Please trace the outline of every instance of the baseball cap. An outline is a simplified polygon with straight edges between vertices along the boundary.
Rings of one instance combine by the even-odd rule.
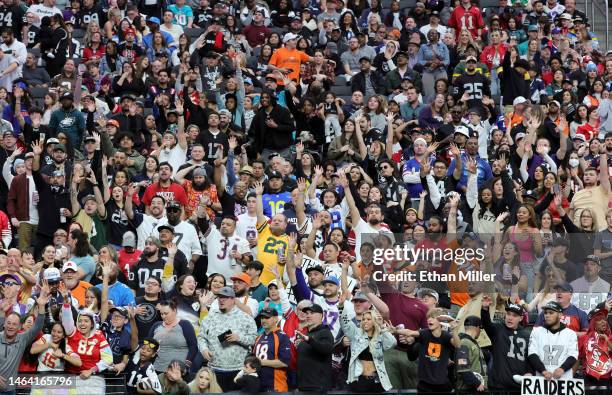
[[[560,103],[556,100],[552,100],[548,102],[548,106],[549,105],[553,104],[560,108],[561,107]]]
[[[253,174],[253,168],[247,164],[240,169],[239,174],[247,174],[252,176]]]
[[[369,301],[369,300],[364,293],[360,292],[358,292],[353,296],[352,300],[355,301],[359,300],[364,301]]]
[[[529,25],[528,30],[529,31],[536,31],[537,33],[538,29],[538,26],[536,25]]]
[[[163,230],[168,230],[172,233],[174,234],[174,227],[170,225],[166,224],[165,224],[158,226],[157,230],[159,234]]]
[[[522,96],[517,96],[513,101],[513,106],[514,106],[526,103],[527,101],[527,99]]]
[[[68,261],[64,263],[62,267],[62,272],[67,272],[65,271],[71,270],[75,272],[78,270],[78,267],[76,263],[72,261]]]
[[[323,284],[330,283],[335,285],[339,287],[340,283],[337,277],[333,276],[327,276],[321,283]]]
[[[61,177],[65,176],[63,170],[56,170],[51,173],[51,177]]]
[[[0,276],[0,283],[4,283],[6,279],[11,279],[15,281],[18,285],[22,285],[23,283],[21,279],[16,274],[6,273]]]
[[[96,142],[96,139],[91,135],[87,135],[86,137],[85,135],[84,141],[85,143],[90,142]]]
[[[554,301],[550,301],[543,306],[542,310],[552,310],[558,312],[562,312],[563,310],[561,306],[558,302]]]
[[[586,71],[589,72],[593,72],[591,71],[597,72],[597,67],[595,63],[591,61],[589,61],[586,67]]]
[[[283,38],[283,43],[287,43],[288,41],[297,39],[298,37],[298,35],[294,33],[288,32],[290,33],[286,33]]]
[[[482,322],[480,318],[476,316],[469,316],[465,319],[464,323],[464,327],[482,327]]]
[[[517,141],[524,138],[526,135],[525,133],[521,132],[520,132],[515,135],[515,141]]]
[[[136,244],[136,237],[134,233],[130,231],[127,231],[123,236],[122,242],[122,246],[125,247],[130,247],[135,248]]]
[[[554,288],[555,290],[558,289],[560,289],[568,292],[573,293],[573,288],[570,283],[565,282],[557,284]]]
[[[598,305],[592,310],[588,313],[587,317],[589,321],[598,316],[600,316],[604,319],[607,318],[609,312],[608,311],[605,307],[605,303],[602,303],[603,306]]]
[[[46,268],[43,274],[44,279],[48,281],[46,282],[52,283],[56,283],[60,281],[61,280],[61,276],[60,271],[56,268]]]
[[[114,119],[110,119],[112,120],[107,121],[106,126],[113,126],[119,128],[120,126],[120,122]]]
[[[232,115],[230,111],[226,109],[222,109],[218,111],[219,116],[220,115],[224,115],[230,117],[232,116],[230,115]]]
[[[47,145],[52,144],[59,144],[59,140],[56,138],[51,138],[47,139],[46,143]]]
[[[278,313],[276,309],[270,308],[264,308],[259,312],[258,317],[263,317],[267,318],[276,317],[278,316]]]
[[[580,133],[577,133],[573,138],[573,140],[579,140],[583,142],[586,142],[586,136]]]
[[[516,303],[510,302],[509,300],[506,302],[505,311],[513,312],[519,315],[523,315],[524,311],[524,310],[522,306]]]
[[[554,34],[560,34],[562,32],[560,28],[556,27],[552,29],[551,33]]]
[[[371,62],[371,60],[368,56],[364,56],[359,59],[359,63],[361,63],[363,61]]]
[[[281,174],[277,171],[272,171],[269,176],[269,179],[278,178],[282,179],[283,178]]]
[[[537,198],[536,195],[533,190],[526,190],[522,193],[522,197],[525,197],[535,199]]]
[[[563,13],[559,16],[559,20],[560,19],[572,20],[572,16],[568,13]]]
[[[311,306],[305,307],[301,310],[304,312],[309,312],[323,314],[323,310],[321,306],[317,304],[312,304]]]
[[[587,261],[591,261],[596,263],[601,266],[601,261],[600,257],[599,257],[595,255],[588,255],[585,260],[585,264]]]
[[[113,312],[116,312],[123,316],[124,318],[128,318],[129,316],[129,314],[126,308],[125,307],[117,306],[118,307],[113,307],[109,309],[109,315],[111,315],[112,317]]]
[[[321,274],[325,274],[325,269],[320,265],[314,265],[316,266],[312,266],[306,269],[305,271],[307,275],[312,271],[317,271],[321,273]]]
[[[467,127],[462,125],[455,127],[454,135],[455,134],[459,134],[463,135],[468,138],[470,137],[469,131]]]
[[[224,297],[231,298],[235,298],[235,293],[232,287],[228,286],[224,286],[226,287],[221,288],[217,294],[218,297]]]
[[[477,60],[475,56],[469,56],[466,58],[466,62],[471,62],[469,61],[477,62]]]
[[[61,95],[60,101],[66,99],[73,101],[74,99],[74,97],[72,93],[70,92],[66,92]]]
[[[248,285],[252,284],[251,283],[251,279],[250,277],[247,273],[241,272],[243,273],[237,274],[235,275],[230,277],[232,281],[240,281],[244,282]]]
[[[160,25],[161,23],[159,18],[152,16],[148,18],[147,22],[148,22],[154,23]]]

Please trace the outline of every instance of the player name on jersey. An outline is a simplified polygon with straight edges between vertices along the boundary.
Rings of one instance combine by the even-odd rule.
[[[521,395],[585,395],[585,389],[584,380],[580,379],[567,379],[547,380],[543,377],[529,376],[531,377],[523,377],[521,387]]]

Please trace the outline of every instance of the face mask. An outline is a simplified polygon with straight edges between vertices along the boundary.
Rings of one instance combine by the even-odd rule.
[[[570,167],[575,168],[579,166],[579,159],[571,158],[573,159],[569,159],[568,163]]]

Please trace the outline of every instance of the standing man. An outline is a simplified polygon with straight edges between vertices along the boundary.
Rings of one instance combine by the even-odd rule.
[[[459,393],[471,394],[475,390],[478,392],[483,392],[487,390],[487,379],[486,375],[487,367],[482,350],[476,341],[480,333],[482,324],[480,318],[476,316],[469,316],[464,320],[465,333],[460,334],[460,344],[456,354],[456,362],[457,382],[456,387]]]
[[[542,376],[549,380],[563,378],[573,378],[573,372],[572,368],[576,362],[578,357],[578,345],[576,333],[567,327],[561,322],[561,318],[563,309],[559,303],[552,301],[546,304],[543,308],[544,320],[544,325],[534,328],[530,336],[528,361],[532,365],[536,371],[538,376]]]
[[[311,391],[324,393],[332,388],[331,366],[332,362],[332,355],[334,347],[334,338],[329,328],[323,324],[323,310],[321,306],[314,304],[302,309],[306,316],[308,331],[308,335],[299,331],[295,331],[297,348],[297,366],[299,366],[297,373],[297,384],[298,390],[306,392]]]
[[[491,300],[488,296],[482,298],[481,307],[481,313],[483,328],[491,340],[492,346],[493,369],[489,378],[488,388],[493,391],[511,391],[516,392],[520,391],[520,385],[513,380],[513,375],[530,375],[526,361],[529,339],[529,334],[520,326],[523,318],[524,310],[522,306],[508,301],[505,307],[506,312],[503,323],[492,323],[489,311]]]
[[[455,8],[448,22],[449,27],[454,28],[457,40],[458,40],[463,29],[467,29],[471,34],[475,41],[480,41],[482,30],[485,26],[481,11],[478,7],[472,5],[470,0],[461,0],[461,4]]]
[[[278,313],[276,309],[272,308],[264,308],[258,315],[261,321],[261,326],[265,332],[255,340],[253,351],[255,355],[261,362],[262,368],[259,374],[261,385],[260,392],[288,392],[287,377],[287,370],[291,357],[291,343],[288,336],[278,328]]]

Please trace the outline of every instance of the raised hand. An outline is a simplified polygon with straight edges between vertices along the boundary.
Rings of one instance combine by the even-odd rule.
[[[460,155],[460,150],[458,146],[453,142],[451,142],[450,145],[450,151],[454,158],[455,157],[459,157]]]
[[[496,222],[501,223],[503,223],[507,217],[508,217],[510,213],[507,211],[505,211],[497,216],[496,221]]]
[[[169,256],[174,257],[176,254],[178,250],[177,246],[175,243],[171,243],[167,248]]]
[[[315,229],[320,229],[322,226],[322,218],[317,214],[319,213],[315,213],[312,217],[312,227]]]
[[[42,139],[37,141],[32,142],[31,146],[34,154],[37,156],[41,155],[43,151],[44,142]]]
[[[36,300],[37,304],[39,307],[39,311],[44,311],[45,306],[49,300],[50,294],[50,288],[48,284],[47,280],[43,280],[43,285],[41,286],[39,295],[37,299]]]
[[[10,158],[14,158],[13,159],[23,154],[23,149],[19,147],[17,147],[10,156]],[[32,144],[34,144],[33,142]]]
[[[293,232],[289,235],[289,240],[288,247],[290,251],[294,251],[297,245],[297,233]]]
[[[434,142],[428,146],[426,152],[426,156],[430,156],[432,153],[436,151],[440,144],[438,143],[440,142]]]
[[[298,191],[303,194],[307,189],[307,182],[305,178],[299,178],[297,181]]]
[[[233,151],[237,148],[238,144],[238,142],[235,136],[232,136],[228,138],[229,148],[232,152]]]
[[[475,158],[468,157],[466,166],[469,172],[473,174],[476,174],[477,172],[477,163]]]
[[[319,165],[316,165],[315,168],[315,176],[320,177],[323,175],[324,171],[323,167]]]
[[[255,191],[256,195],[263,195],[264,190],[263,183],[260,181],[256,181],[255,184]]]
[[[301,155],[302,154],[304,150],[304,146],[302,142],[301,141],[297,141],[299,142],[295,145],[296,149],[296,153],[297,155]]]

